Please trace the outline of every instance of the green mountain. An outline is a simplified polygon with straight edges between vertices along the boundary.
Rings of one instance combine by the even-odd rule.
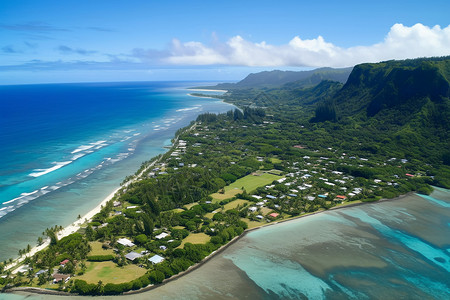
[[[246,78],[236,83],[225,83],[219,84],[213,87],[201,87],[204,88],[208,88],[232,90],[238,89],[259,88],[271,88],[289,84],[286,88],[302,88],[315,86],[323,80],[329,80],[344,83],[346,82],[348,77],[352,70],[352,68],[333,69],[334,68],[320,68],[315,70],[305,71],[285,71],[275,70],[249,74]]]
[[[241,106],[263,107],[268,115],[273,115],[275,119],[289,121],[292,132],[301,132],[300,141],[312,148],[331,147],[345,151],[356,153],[361,156],[379,155],[405,159],[422,164],[427,163],[435,166],[450,165],[450,57],[440,57],[356,65],[344,85],[338,82],[324,81],[312,87],[305,87],[294,82],[271,88],[253,88],[232,90],[224,99]],[[450,178],[450,169],[435,167],[439,170],[440,182],[450,187]]]
[[[362,64],[355,67],[341,91],[336,95],[335,100],[342,117],[354,115],[362,111],[369,117],[373,117],[383,113],[388,109],[396,110],[403,118],[411,117],[425,107],[432,108],[442,108],[446,110],[447,101],[450,96],[450,59],[448,58],[423,59],[400,61],[391,61],[374,64]],[[448,121],[439,116],[432,116],[443,122]]]

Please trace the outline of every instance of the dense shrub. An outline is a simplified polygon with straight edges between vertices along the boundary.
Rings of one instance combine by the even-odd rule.
[[[114,260],[115,256],[111,254],[109,255],[95,255],[87,256],[87,260],[90,261],[98,262]]]

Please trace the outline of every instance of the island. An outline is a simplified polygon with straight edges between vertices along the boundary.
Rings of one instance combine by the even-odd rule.
[[[344,71],[326,70],[316,82],[306,75],[295,81],[265,85],[264,74],[257,80],[251,76],[255,84],[228,84],[210,89],[226,88],[227,92],[219,98],[238,107],[223,114],[202,113],[188,126],[179,130],[166,153],[143,163],[139,170],[125,179],[119,189],[100,207],[100,211],[91,217],[79,220],[77,231],[64,236],[58,235],[62,228],[58,226],[46,230],[37,242],[48,246],[30,256],[31,246],[19,252],[19,259],[2,262],[0,284],[2,291],[22,289],[47,293],[51,291],[84,295],[112,295],[141,292],[188,272],[250,230],[331,209],[395,198],[410,192],[429,194],[434,186],[450,188],[450,57],[359,64],[347,73],[349,79],[339,81]]]

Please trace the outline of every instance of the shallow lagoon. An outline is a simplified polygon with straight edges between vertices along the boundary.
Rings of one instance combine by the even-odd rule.
[[[119,297],[98,297],[101,299],[243,299],[450,299],[450,291],[450,190],[437,189],[431,196],[411,195],[398,200],[364,205],[325,212],[253,231],[194,271],[176,280],[145,293]],[[68,299],[63,297],[32,295],[29,299]],[[10,299],[23,299],[25,294],[17,295],[6,295]]]

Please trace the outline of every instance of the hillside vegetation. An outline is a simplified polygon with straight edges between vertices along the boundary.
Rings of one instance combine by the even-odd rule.
[[[273,114],[274,118],[291,122],[294,130],[302,134],[303,142],[313,147],[326,144],[345,150],[357,150],[370,155],[383,155],[419,161],[435,165],[440,171],[435,175],[449,186],[450,182],[443,175],[443,165],[448,165],[450,158],[450,57],[390,61],[374,64],[363,64],[355,66],[344,85],[338,82],[324,81],[314,87],[300,88],[291,83],[276,87],[261,89],[234,90],[226,96],[225,100],[241,106],[261,107],[266,109],[267,114]]]

